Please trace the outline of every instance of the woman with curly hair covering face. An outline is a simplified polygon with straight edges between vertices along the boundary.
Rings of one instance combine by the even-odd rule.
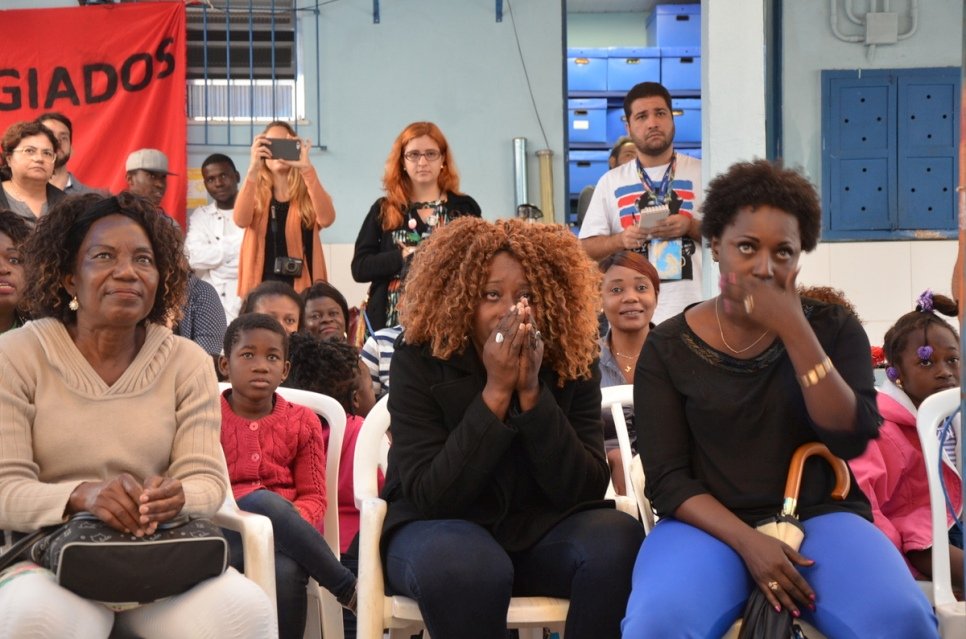
[[[178,320],[189,274],[179,229],[143,198],[123,193],[109,199],[96,194],[67,197],[49,211],[23,246],[28,284],[24,294],[33,321],[0,337],[0,455],[0,529],[29,531],[61,523],[74,513],[89,512],[109,526],[143,538],[177,517],[210,517],[225,500],[226,470],[220,447],[220,414],[217,384],[209,356],[193,342],[173,335],[165,323]],[[0,575],[0,627],[11,636],[34,638],[41,627],[45,636],[107,637],[113,627],[125,635],[168,637],[209,635],[251,637],[272,636],[274,623],[271,603],[259,588],[232,569],[177,596],[118,613],[60,587],[50,571],[24,561]]]
[[[644,535],[637,521],[602,502],[609,475],[603,447],[597,345],[598,271],[565,227],[510,221],[492,223],[467,216],[437,231],[417,254],[408,277],[402,312],[403,342],[395,349],[388,404],[393,437],[384,496],[389,504],[382,537],[388,590],[416,599],[430,634],[437,639],[501,637],[505,634],[510,594],[570,598],[566,635],[572,639],[617,637],[628,593],[631,562]]]

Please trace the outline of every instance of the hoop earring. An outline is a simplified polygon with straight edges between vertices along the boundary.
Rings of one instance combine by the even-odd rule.
[[[72,298],[68,304],[69,310],[76,312],[80,308],[80,304],[76,295],[72,297]]]

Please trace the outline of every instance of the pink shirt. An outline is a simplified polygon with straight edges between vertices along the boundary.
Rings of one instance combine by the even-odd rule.
[[[864,454],[849,462],[858,483],[871,502],[875,525],[882,530],[902,553],[930,548],[932,543],[930,504],[925,466],[916,426],[917,411],[908,396],[899,388],[887,380],[877,395],[877,406],[884,420],[877,440],[871,440]],[[952,503],[958,513],[962,512],[962,484],[959,475],[943,454],[943,478]],[[952,515],[948,515],[949,526],[953,523]],[[910,566],[916,576],[920,575]]]
[[[340,546],[340,551],[345,553],[359,530],[360,513],[355,505],[353,483],[354,453],[358,436],[364,420],[359,416],[348,414],[340,459],[338,494]],[[329,429],[327,425],[323,423],[323,436],[327,449]],[[384,481],[383,473],[379,470],[378,477],[378,486],[381,491]]]

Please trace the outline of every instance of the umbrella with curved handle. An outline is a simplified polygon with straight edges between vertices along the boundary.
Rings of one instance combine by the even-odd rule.
[[[758,524],[757,530],[782,541],[797,551],[804,538],[804,529],[797,517],[798,499],[805,462],[810,457],[819,456],[826,460],[834,471],[835,484],[830,494],[835,500],[844,500],[850,490],[851,482],[848,465],[844,460],[832,454],[824,443],[811,442],[802,445],[795,450],[790,461],[781,513]],[[742,617],[725,636],[730,637],[736,636],[740,639],[767,639],[791,637],[792,619],[787,609],[777,614],[770,606],[762,592],[756,589],[750,596]]]

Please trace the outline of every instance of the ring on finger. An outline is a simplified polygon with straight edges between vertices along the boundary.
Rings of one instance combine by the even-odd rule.
[[[773,580],[767,583],[767,587],[772,591],[778,591],[780,587],[780,585],[778,582]]]
[[[754,300],[753,295],[749,294],[744,298],[743,303],[746,313],[750,315],[753,312],[755,304]]]
[[[495,334],[494,341],[498,344],[500,344],[504,342],[505,338],[502,332],[498,332]]]

